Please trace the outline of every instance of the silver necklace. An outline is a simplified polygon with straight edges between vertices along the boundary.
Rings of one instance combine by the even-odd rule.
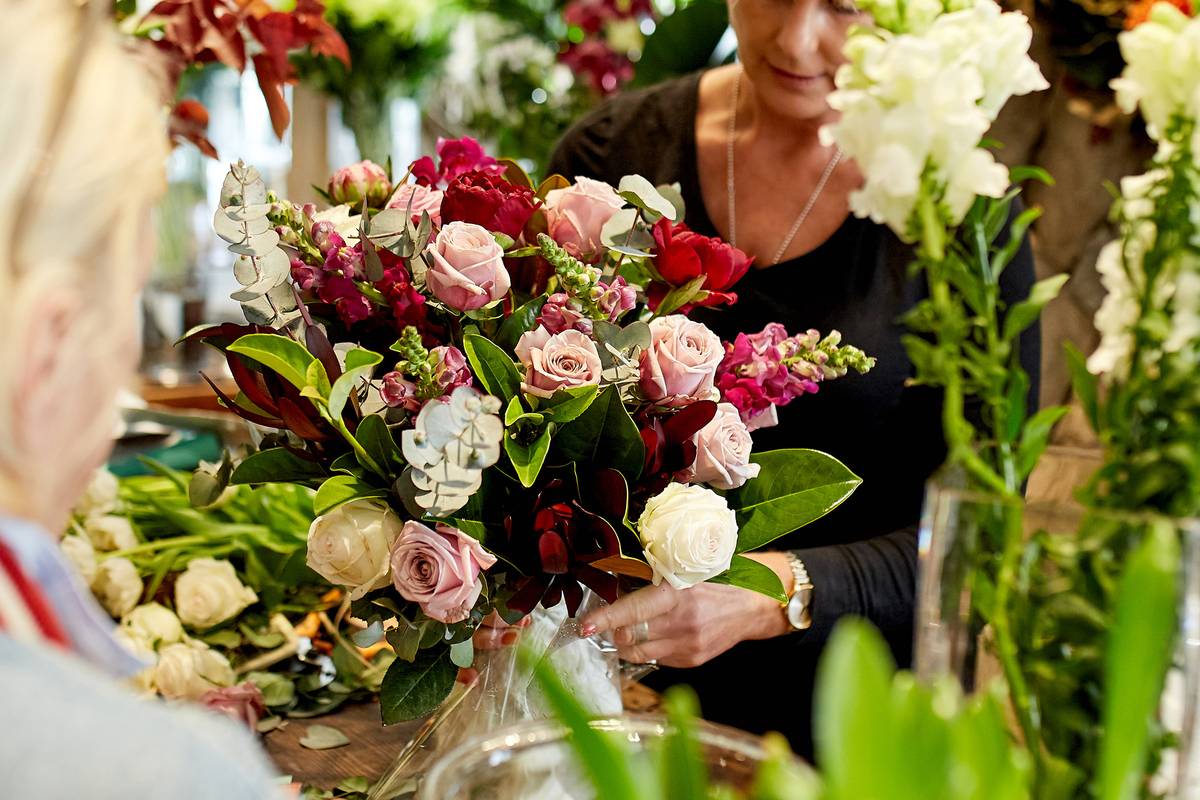
[[[739,68],[734,80],[730,118],[727,139],[727,181],[729,240],[733,246],[737,247],[736,228],[736,202],[734,152],[737,111],[742,73]],[[779,263],[787,249],[813,209],[832,174],[842,158],[841,149],[835,147],[834,153],[824,170],[813,192],[776,251],[770,263]]]

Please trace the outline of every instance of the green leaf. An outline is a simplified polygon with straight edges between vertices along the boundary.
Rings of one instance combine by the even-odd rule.
[[[866,621],[848,618],[838,624],[819,664],[814,702],[816,713],[814,729],[817,757],[828,783],[830,798],[892,798],[898,795],[893,782],[898,771],[897,753],[905,743],[892,741],[890,685],[894,668],[887,646],[878,632]]]
[[[634,84],[638,86],[648,86],[669,78],[690,73],[711,65],[717,47],[728,27],[728,10],[724,0],[694,0],[685,6],[679,5],[674,13],[658,21],[655,30],[647,39],[638,64]]]
[[[1024,211],[1015,219],[1009,228],[1009,238],[1005,245],[996,252],[992,259],[992,266],[994,278],[998,280],[1002,272],[1021,247],[1025,234],[1034,221],[1041,217],[1041,209],[1032,208]]]
[[[464,669],[472,667],[474,660],[474,651],[473,640],[467,637],[464,641],[451,645],[449,649],[451,661],[458,667]]]
[[[351,744],[349,738],[338,729],[330,726],[315,724],[309,726],[304,737],[299,740],[299,744],[306,749],[315,750],[322,750],[333,749]]]
[[[663,794],[675,800],[708,800],[709,778],[707,768],[696,733],[695,722],[699,715],[698,703],[694,692],[683,686],[674,686],[665,694],[663,702],[670,725],[662,745],[662,767],[660,771]]]
[[[603,389],[586,411],[573,421],[560,427],[553,438],[560,452],[567,460],[581,462],[596,468],[612,467],[618,470],[632,483],[640,476],[645,458],[644,445],[638,428],[626,410],[616,386]]]
[[[626,175],[621,179],[617,190],[619,195],[634,206],[659,217],[665,217],[672,221],[676,220],[676,209],[673,203],[662,195],[647,179],[639,175]]]
[[[343,504],[357,499],[386,497],[387,490],[364,483],[354,476],[340,475],[335,475],[324,482],[319,488],[314,499],[314,514],[320,516]]]
[[[547,420],[561,424],[570,422],[576,419],[589,408],[599,394],[599,386],[592,385],[558,390],[548,399],[541,400],[538,409]]]
[[[512,358],[494,343],[482,336],[468,333],[464,338],[464,351],[470,363],[474,375],[486,392],[506,402],[520,391],[521,375]]]
[[[527,488],[532,487],[541,471],[550,448],[551,436],[549,429],[545,427],[534,441],[528,445],[521,444],[511,435],[506,435],[504,439],[505,450],[513,464],[521,484]]]
[[[371,785],[370,779],[363,776],[353,776],[346,779],[339,783],[335,788],[343,792],[365,794],[369,792]]]
[[[364,417],[355,432],[355,437],[366,453],[381,469],[388,471],[389,465],[398,466],[403,465],[403,458],[399,447],[395,441],[385,420],[381,415],[373,414]],[[392,475],[386,474],[379,477],[390,479]],[[363,467],[369,469],[364,463]]]
[[[1074,344],[1067,342],[1064,347],[1067,362],[1072,379],[1072,384],[1075,396],[1079,401],[1086,417],[1094,430],[1098,430],[1099,412],[1099,401],[1098,378],[1087,369],[1086,357]]]
[[[308,370],[313,363],[319,363],[313,355],[299,343],[285,336],[273,334],[256,334],[244,335],[229,346],[228,350],[253,360],[274,371],[298,389],[304,389],[308,384]],[[322,374],[325,368],[321,367]]]
[[[674,288],[664,297],[655,313],[659,317],[670,315],[682,307],[693,301],[699,293],[707,277],[706,275],[700,275],[682,286]]]
[[[275,673],[255,671],[248,674],[246,678],[255,684],[263,694],[265,705],[273,708],[290,704],[295,699],[295,689],[292,681],[285,676]]]
[[[526,412],[519,396],[516,395],[509,399],[508,403],[505,409],[504,420],[505,427],[513,426]]]
[[[769,567],[753,559],[740,555],[735,555],[728,570],[709,580],[708,582],[736,586],[758,592],[782,603],[788,601],[783,586],[777,574]]]
[[[851,495],[863,481],[838,460],[822,452],[805,449],[786,449],[753,454],[750,461],[761,465],[760,474],[742,487],[727,494],[730,507],[737,511],[739,526],[738,553],[758,549],[779,537],[806,525],[830,512]]]
[[[1153,525],[1130,559],[1120,580],[1114,617],[1105,652],[1103,732],[1096,790],[1097,800],[1132,800],[1138,796],[1143,778],[1151,730],[1174,649],[1180,554],[1180,546],[1175,529],[1164,521]]]
[[[326,478],[325,471],[318,462],[300,457],[288,448],[278,447],[260,451],[247,457],[232,472],[230,483],[236,485],[262,483],[294,482],[301,483]]]
[[[382,361],[382,355],[368,350],[355,348],[345,355],[345,368],[343,374],[335,381],[329,394],[328,403],[330,417],[335,420],[340,419],[346,403],[350,395],[356,388],[360,381],[369,378],[375,366]]]
[[[225,629],[206,634],[200,637],[204,642],[212,646],[220,647],[226,649],[233,649],[239,647],[242,642],[242,636],[236,631],[229,629]]]
[[[456,679],[457,669],[451,660],[448,648],[433,648],[419,652],[411,663],[398,658],[390,666],[383,680],[380,692],[381,711],[383,723],[388,725],[419,718],[433,712],[449,694]]]
[[[547,299],[546,295],[539,295],[516,309],[502,323],[495,337],[495,342],[504,349],[510,350],[514,348],[522,335],[536,327],[538,317]],[[536,252],[540,252],[538,248],[532,248]]]
[[[1032,288],[1029,297],[1024,301],[1014,304],[1008,311],[1004,318],[1002,338],[1006,341],[1012,341],[1022,332],[1036,321],[1046,305],[1057,296],[1062,287],[1070,277],[1068,274],[1061,274],[1036,282]]]
[[[1041,410],[1031,418],[1025,426],[1017,452],[1018,472],[1023,477],[1027,477],[1032,473],[1048,444],[1053,428],[1068,412],[1068,406],[1053,406]]]

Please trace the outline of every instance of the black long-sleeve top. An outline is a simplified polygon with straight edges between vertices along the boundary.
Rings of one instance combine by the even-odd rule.
[[[787,734],[797,752],[809,756],[813,682],[817,658],[835,622],[847,613],[865,617],[882,630],[902,667],[910,661],[917,558],[917,526],[925,481],[946,458],[939,391],[906,385],[914,370],[901,343],[903,328],[897,319],[925,295],[924,277],[906,277],[913,253],[884,226],[850,216],[828,240],[806,255],[748,273],[734,288],[740,300],[734,306],[697,315],[726,341],[740,332],[758,332],[769,322],[781,323],[791,332],[840,330],[844,340],[877,358],[877,366],[866,376],[851,375],[822,385],[818,394],[803,396],[779,411],[780,425],[755,432],[755,450],[801,447],[814,448],[835,455],[864,480],[853,496],[832,514],[776,542],[771,549],[795,549],[805,563],[814,585],[813,627],[806,632],[763,641],[745,642],[699,668],[662,671],[655,682],[692,684],[708,719],[756,732],[775,730]],[[679,182],[686,205],[686,223],[699,234],[718,235],[703,203],[698,176],[695,136],[699,73],[616,97],[577,123],[562,139],[550,163],[550,173],[596,178],[616,185],[622,176],[637,173],[657,184]],[[1035,277],[1032,257],[1027,243],[1003,274],[1004,300],[1010,304],[1025,298]],[[1021,341],[1021,360],[1032,381],[1030,398],[1037,397],[1041,335],[1035,326]],[[778,199],[802,205],[804,197]]]

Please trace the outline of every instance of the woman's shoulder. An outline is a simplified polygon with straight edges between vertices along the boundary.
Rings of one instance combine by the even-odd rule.
[[[692,133],[696,106],[696,93],[701,73],[691,73],[650,86],[623,92],[607,100],[575,122],[561,138],[550,161],[549,172],[572,177],[582,176],[611,181],[631,172],[643,173],[664,163],[664,155],[682,148]]]

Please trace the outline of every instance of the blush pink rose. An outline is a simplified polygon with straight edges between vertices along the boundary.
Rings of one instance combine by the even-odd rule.
[[[580,176],[573,186],[548,192],[545,199],[545,210],[548,226],[548,232],[552,239],[576,258],[584,259],[595,255],[602,249],[601,232],[604,226],[625,203],[612,187],[606,183]]]
[[[732,403],[719,403],[716,416],[693,437],[697,449],[695,460],[684,476],[687,482],[708,484],[712,488],[726,490],[738,488],[759,474],[761,465],[749,463],[753,444],[748,427],[741,419],[739,410]]]
[[[686,405],[697,400],[718,399],[714,381],[717,369],[725,354],[721,341],[709,328],[682,315],[671,315],[650,321],[651,345],[641,354],[639,386],[645,398],[653,402],[673,406]]]
[[[382,167],[368,160],[364,160],[355,164],[341,168],[335,172],[330,181],[327,191],[333,201],[337,205],[348,204],[352,206],[360,205],[365,197],[370,207],[379,207],[385,202],[392,189],[387,173]]]
[[[226,715],[247,725],[251,730],[255,730],[258,722],[266,712],[266,704],[261,690],[252,682],[247,681],[237,685],[208,690],[199,698],[199,702],[205,707]]]
[[[455,528],[439,522],[434,530],[414,520],[406,522],[392,549],[391,558],[392,580],[397,591],[407,600],[418,603],[425,615],[449,625],[466,619],[482,591],[482,583],[478,574],[496,564],[496,557],[489,553],[474,539]]]
[[[571,329],[552,335],[543,326],[523,334],[514,350],[527,371],[521,385],[522,390],[531,395],[548,399],[558,390],[599,384],[602,371],[602,365],[594,342],[584,333]]]
[[[503,297],[510,289],[510,277],[503,263],[503,249],[486,229],[478,225],[455,221],[444,226],[428,250],[432,262],[426,276],[427,285],[434,296],[450,307],[459,311],[477,310]]]
[[[440,225],[441,221],[440,210],[444,194],[442,191],[419,184],[403,184],[397,187],[387,204],[388,208],[411,209],[412,216],[419,219],[423,211],[427,212],[435,225]]]

